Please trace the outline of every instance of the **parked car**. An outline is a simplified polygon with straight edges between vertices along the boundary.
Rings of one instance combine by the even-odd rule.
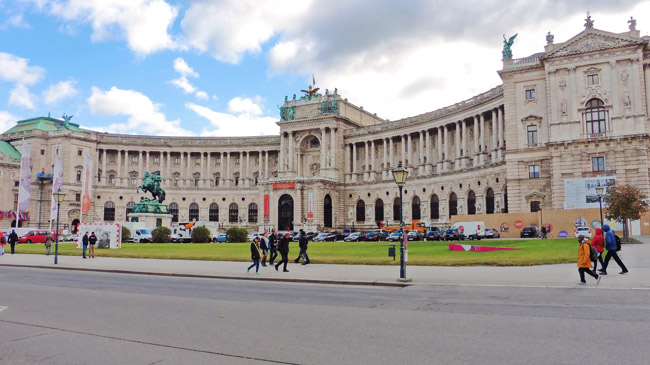
[[[485,230],[485,236],[483,236],[487,239],[488,238],[500,238],[500,234],[498,230],[491,228],[489,228]]]
[[[459,229],[447,229],[444,233],[443,237],[445,241],[454,240],[463,240],[464,236],[457,230]]]
[[[408,241],[420,241],[422,237],[418,231],[411,231],[407,233]]]
[[[67,234],[63,236],[63,241],[66,242],[77,242],[78,240],[78,235],[76,234]]]
[[[324,232],[319,234],[314,238],[313,242],[320,242],[331,241],[331,242],[335,241],[337,236],[336,233],[328,232]]]
[[[592,236],[592,233],[590,228],[588,227],[577,227],[575,233],[574,232],[576,239],[579,235],[583,235],[585,238],[589,238],[589,240]]]
[[[532,238],[536,237],[537,233],[537,231],[535,227],[524,227],[521,232],[520,234],[520,238],[525,238],[527,237]]]
[[[223,232],[225,233],[218,233],[215,238],[215,242],[227,242],[227,237],[228,239],[227,233]]]
[[[386,240],[386,236],[382,230],[374,230],[370,231],[367,231],[364,237],[365,241],[381,241]]]
[[[345,238],[349,236],[349,235],[354,232],[350,229],[344,229],[339,235],[338,233],[337,240],[345,240]]]
[[[425,240],[423,241],[438,240],[438,241],[441,239],[442,233],[439,228],[435,227],[425,233],[423,239]]]
[[[253,233],[249,233],[247,239],[249,241],[253,241],[257,236],[261,236],[261,234],[257,232],[251,232]]]
[[[399,241],[400,239],[400,234],[399,230],[397,230],[390,233],[390,234],[387,238],[386,237],[387,241]]]
[[[345,243],[346,242],[356,242],[363,241],[363,235],[359,232],[353,232],[349,234],[344,238]]]
[[[26,234],[19,237],[18,239],[18,243],[45,243],[46,235],[47,237],[48,231],[46,230],[32,230]],[[56,239],[56,235],[54,232],[50,232],[52,235],[53,239]]]

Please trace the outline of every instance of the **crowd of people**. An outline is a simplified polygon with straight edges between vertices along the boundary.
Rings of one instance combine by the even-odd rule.
[[[278,236],[277,230],[273,229],[270,234],[267,230],[262,236],[256,236],[250,244],[252,264],[247,269],[248,273],[253,267],[258,275],[260,263],[262,267],[273,266],[277,272],[280,266],[283,266],[283,272],[290,272],[287,268],[289,251],[289,244],[292,238],[289,232]],[[307,253],[308,247],[308,240],[305,231],[301,229],[299,231],[299,246],[300,250],[299,255],[293,262],[297,263],[302,259],[302,265],[306,265],[311,264]],[[275,263],[279,252],[281,259],[279,262]],[[269,256],[269,261],[267,266],[266,260]]]
[[[579,249],[578,254],[578,268],[580,279],[579,285],[586,285],[585,273],[595,278],[597,284],[601,281],[602,277],[608,274],[607,270],[609,262],[613,258],[622,270],[619,274],[623,275],[628,273],[628,269],[617,254],[621,250],[620,239],[608,225],[603,225],[602,229],[598,227],[595,231],[595,235],[590,242],[583,234],[578,236]],[[602,254],[606,247],[607,253],[603,261]],[[598,263],[601,265],[601,269],[597,271]],[[593,261],[593,271],[591,268]],[[592,247],[594,252],[592,255]]]

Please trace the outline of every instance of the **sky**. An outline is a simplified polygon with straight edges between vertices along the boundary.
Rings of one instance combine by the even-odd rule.
[[[65,113],[84,128],[113,133],[178,136],[246,136],[278,134],[279,105],[315,80],[317,88],[335,90],[352,103],[389,121],[410,117],[459,102],[501,84],[497,71],[502,68],[501,55],[503,36],[518,34],[512,47],[513,59],[543,51],[547,31],[553,33],[556,43],[564,42],[583,30],[588,10],[597,29],[626,33],[630,16],[634,16],[642,36],[650,32],[650,1],[606,0],[522,0],[516,1],[372,0],[195,0],[0,0],[0,132],[11,128],[16,121],[48,115],[59,118]]]

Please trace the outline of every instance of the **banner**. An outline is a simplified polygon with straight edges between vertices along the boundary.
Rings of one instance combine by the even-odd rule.
[[[601,186],[605,189],[603,193],[606,196],[608,187],[615,185],[617,178],[616,176],[609,176],[605,177],[573,178],[564,180],[565,190],[565,194],[564,209],[570,209],[593,208],[599,208],[599,199],[596,191],[596,187]],[[603,198],[603,207],[607,206],[606,205]]]
[[[313,211],[313,203],[314,197],[313,192],[309,192],[308,195],[308,213],[307,218],[309,219],[313,219],[314,216]]]
[[[264,196],[264,220],[268,221],[270,218],[270,201],[269,196],[270,195],[266,194]]]
[[[53,179],[52,194],[59,192],[62,186],[63,180],[63,172],[62,163],[59,155],[57,155],[54,162],[53,173]],[[52,196],[51,211],[51,215],[50,220],[53,221],[57,218],[57,204],[55,200],[53,194]]]
[[[81,213],[84,214],[89,212],[91,207],[92,185],[92,179],[91,175],[92,169],[92,159],[88,154],[84,154],[84,158],[82,190],[83,191],[81,209]]]
[[[29,209],[31,196],[31,164],[30,147],[23,143],[21,154],[21,173],[19,187],[18,207],[18,211],[25,211]]]

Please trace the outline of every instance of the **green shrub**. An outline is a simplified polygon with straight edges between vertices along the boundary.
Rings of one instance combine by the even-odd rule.
[[[246,242],[247,241],[248,231],[244,228],[236,227],[232,227],[227,231],[228,243]]]
[[[127,227],[123,226],[122,225],[122,229],[121,238],[122,242],[127,242],[131,237],[131,232]]]
[[[167,243],[171,242],[171,230],[167,227],[161,226],[156,228],[151,232],[152,236],[152,242],[155,243]]]
[[[197,227],[192,229],[191,238],[191,242],[196,243],[209,243],[211,240],[211,233],[209,229],[203,226],[202,226]]]

